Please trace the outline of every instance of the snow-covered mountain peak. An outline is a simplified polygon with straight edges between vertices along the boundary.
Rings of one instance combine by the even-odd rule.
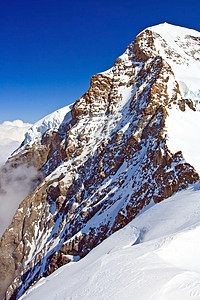
[[[181,93],[184,98],[191,99],[199,110],[198,102],[200,101],[200,89],[199,85],[200,79],[200,53],[199,49],[200,45],[200,33],[192,29],[188,29],[183,27],[172,25],[167,23],[163,23],[158,25],[147,28],[142,33],[138,35],[139,41],[140,46],[148,56],[154,55],[158,55],[170,65],[172,69],[179,86]]]
[[[165,23],[149,27],[139,34],[137,43],[144,52],[150,56],[161,56],[163,60],[167,62],[172,69],[179,86],[182,96],[185,98],[193,100],[194,104],[198,108],[200,100],[200,90],[199,86],[200,78],[200,55],[199,51],[200,39],[200,33],[194,30]],[[130,71],[125,71],[133,68],[135,78],[140,71],[143,63],[136,60],[134,60],[132,51],[130,49],[134,42],[128,46],[128,47],[124,53],[117,59],[113,67],[92,77],[91,82],[98,82],[97,76],[105,77],[112,81],[114,77],[121,82],[118,88],[118,100],[112,108],[113,111],[119,111],[127,100],[135,93],[134,88],[131,88],[129,82],[133,80],[130,75]],[[43,135],[46,131],[51,130],[57,131],[62,123],[70,122],[71,118],[71,110],[73,105],[68,105],[48,115],[34,124],[28,131],[25,136],[24,145],[28,143],[30,144]],[[78,101],[82,102],[82,106],[86,111],[88,110],[84,106],[83,96]],[[151,36],[149,36],[149,32],[151,32]]]
[[[183,27],[176,25],[171,24],[166,22],[146,28],[157,33],[161,35],[167,35],[172,37],[183,36],[188,36],[200,37],[200,32],[196,31],[196,30]]]
[[[142,31],[115,62],[112,68],[105,72],[92,76],[89,90],[75,102],[70,112],[70,107],[66,107],[46,117],[34,125],[27,135],[26,140],[27,144],[16,152],[10,160],[10,165],[16,168],[24,163],[35,167],[40,173],[35,190],[21,203],[12,223],[1,238],[0,245],[0,253],[6,253],[6,257],[0,255],[0,274],[6,275],[4,270],[9,270],[10,278],[16,277],[7,290],[7,297],[19,297],[31,285],[41,277],[49,275],[62,265],[86,256],[88,252],[109,236],[127,224],[148,207],[169,197],[199,180],[200,165],[196,164],[200,160],[199,151],[191,152],[191,148],[195,148],[196,139],[192,136],[191,147],[184,147],[188,140],[181,144],[179,140],[180,133],[172,128],[182,129],[182,123],[191,123],[193,131],[198,134],[199,113],[194,105],[198,95],[199,63],[199,37],[185,34],[168,24],[162,24]],[[195,159],[189,159],[195,153]],[[174,141],[177,147],[173,149]],[[4,267],[1,271],[1,261]]]

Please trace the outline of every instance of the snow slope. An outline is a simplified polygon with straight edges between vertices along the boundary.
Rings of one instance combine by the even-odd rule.
[[[153,51],[162,57],[171,67],[179,86],[183,99],[188,99],[192,100],[196,111],[191,110],[186,106],[186,110],[183,112],[173,106],[173,109],[168,109],[168,117],[166,120],[166,124],[167,144],[170,150],[175,153],[181,150],[186,161],[195,167],[195,168],[200,175],[200,162],[199,155],[200,139],[199,135],[200,129],[200,111],[199,107],[200,99],[200,50],[199,52],[200,44],[200,32],[190,29],[165,23],[147,28],[153,32],[155,50]]]
[[[72,104],[59,109],[52,113],[46,116],[34,124],[27,132],[25,136],[25,139],[23,144],[32,143],[37,138],[41,137],[46,131],[50,129],[53,130],[58,130],[61,124],[63,123],[67,123],[71,118],[71,113],[70,113],[72,106]]]
[[[12,122],[6,121],[1,124],[0,125],[0,166],[3,165],[14,150],[19,147],[22,142],[24,138],[24,136],[28,129],[30,128],[31,124],[27,123],[24,123],[20,120],[16,120]]]
[[[156,36],[155,43],[156,52],[165,59],[172,69],[179,84],[180,89],[182,93],[185,98],[189,98],[193,100],[200,100],[200,55],[199,49],[200,41],[200,32],[190,29],[165,23],[148,28],[160,36]]]
[[[101,244],[91,251],[86,257],[79,261],[71,263],[61,268],[47,278],[41,280],[20,299],[69,299],[73,300],[78,299],[109,299],[162,300],[166,299],[175,300],[180,299],[184,300],[193,299],[200,299],[200,264],[199,260],[200,244],[199,236],[200,232],[200,182],[185,190],[180,192],[158,204],[150,208],[141,214],[125,227],[108,238]]]
[[[166,120],[167,144],[170,150],[174,153],[181,150],[183,154],[184,159],[194,167],[200,175],[200,157],[199,153],[200,145],[200,134],[199,136],[200,128],[200,111],[194,111],[188,108],[187,107],[185,112],[180,111],[175,108],[169,110],[169,114]]]

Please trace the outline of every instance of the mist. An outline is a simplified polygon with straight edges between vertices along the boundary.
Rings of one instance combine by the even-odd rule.
[[[0,237],[5,230],[10,224],[15,213],[19,205],[23,199],[33,191],[38,174],[37,170],[33,166],[29,166],[24,164],[19,165],[15,168],[11,167],[8,163],[5,168],[1,170],[0,177]]]
[[[8,163],[6,165],[3,172],[1,167],[4,165],[7,159],[15,149],[19,147],[23,140],[26,132],[31,125],[28,123],[24,123],[20,120],[16,120],[12,122],[8,121],[3,122],[0,126],[0,191],[0,237],[11,222],[14,215],[20,203],[33,189],[33,184],[34,180],[37,176],[37,172],[34,167],[31,167],[27,165],[21,164],[16,168],[10,167]]]

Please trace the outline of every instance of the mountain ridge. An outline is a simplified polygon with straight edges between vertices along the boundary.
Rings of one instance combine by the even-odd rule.
[[[183,114],[190,110],[198,112],[198,92],[187,78],[182,78],[189,91],[185,95],[179,84],[180,80],[175,65],[194,70],[192,56],[200,46],[200,34],[193,38],[179,34],[178,45],[175,50],[171,44],[171,39],[166,41],[148,28],[139,34],[126,50],[115,62],[113,67],[107,71],[92,76],[89,90],[74,103],[69,117],[69,107],[65,107],[68,117],[57,115],[58,119],[45,123],[45,118],[32,127],[33,137],[27,139],[7,162],[7,166],[16,168],[25,163],[34,166],[39,172],[35,190],[22,201],[11,224],[2,237],[0,243],[1,254],[0,260],[9,275],[14,279],[6,291],[6,299],[19,298],[27,288],[40,278],[49,274],[72,259],[76,260],[85,256],[89,251],[114,232],[125,226],[144,208],[153,202],[157,203],[198,180],[199,176],[194,167],[185,160],[180,149],[173,153],[168,147],[166,121],[172,109]],[[181,56],[179,48],[184,47],[186,43],[190,43],[190,51]],[[0,269],[0,279],[5,278],[5,272]],[[199,64],[199,59],[196,55],[194,64]],[[159,55],[158,51],[162,52],[163,57]],[[189,99],[184,97],[190,95]]]

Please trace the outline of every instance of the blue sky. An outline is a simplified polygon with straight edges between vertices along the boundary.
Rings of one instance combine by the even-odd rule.
[[[118,56],[123,53],[129,43],[133,41],[136,35],[146,27],[166,22],[195,29],[200,31],[199,13],[200,9],[200,0],[194,0],[178,0],[152,1],[142,0],[138,1],[120,0],[101,0],[97,1],[81,0],[4,0],[0,0],[0,121],[20,119],[26,122],[35,122],[47,114],[55,110],[73,102],[83,94],[89,87],[90,79],[92,75],[110,68]]]

